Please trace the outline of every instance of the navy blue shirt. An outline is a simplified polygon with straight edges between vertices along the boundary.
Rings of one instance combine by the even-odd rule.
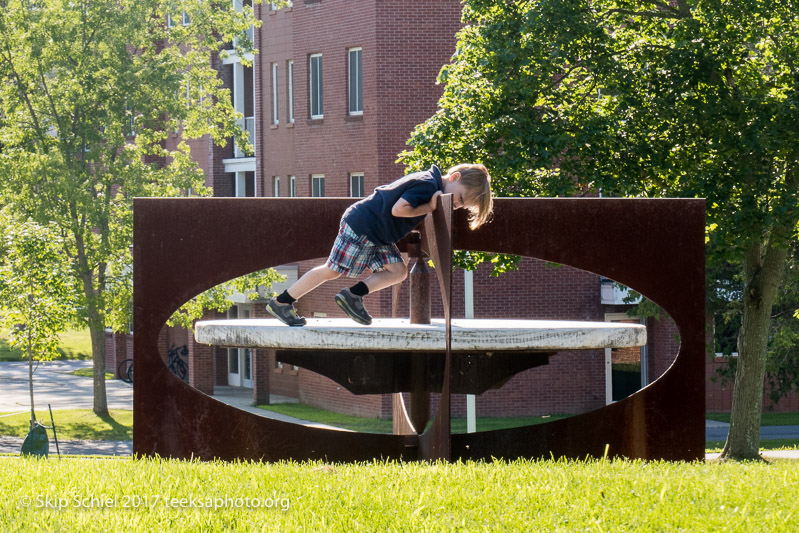
[[[429,202],[435,192],[444,190],[441,171],[434,165],[428,170],[411,174],[389,184],[377,187],[371,195],[350,206],[344,214],[343,219],[356,234],[363,236],[375,244],[384,245],[398,242],[423,221],[425,215],[414,217],[396,217],[390,212],[400,198],[404,199],[414,208]]]

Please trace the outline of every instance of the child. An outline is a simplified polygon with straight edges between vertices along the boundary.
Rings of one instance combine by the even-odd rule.
[[[373,194],[350,206],[342,216],[339,232],[327,262],[307,272],[289,288],[269,302],[266,307],[268,312],[289,326],[302,326],[306,324],[305,318],[298,316],[293,305],[295,301],[316,287],[343,274],[357,278],[367,266],[373,272],[369,277],[349,288],[342,289],[335,297],[335,301],[348,316],[357,322],[366,325],[371,324],[372,318],[363,305],[363,296],[403,281],[407,274],[407,266],[395,244],[421,223],[426,215],[436,209],[438,196],[452,193],[454,209],[464,207],[470,211],[470,228],[475,229],[484,224],[492,212],[492,198],[488,170],[481,164],[461,164],[451,168],[444,177],[434,164],[429,170],[408,175],[392,183],[376,188]]]

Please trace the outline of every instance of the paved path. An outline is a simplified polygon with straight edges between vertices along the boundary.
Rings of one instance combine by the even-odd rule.
[[[57,409],[91,409],[93,394],[91,378],[70,374],[79,368],[91,368],[91,361],[56,361],[39,365],[34,375],[34,401],[38,412],[46,410],[49,403],[54,411],[54,417],[58,425]],[[0,412],[11,413],[28,412],[30,404],[27,362],[0,362]],[[69,455],[83,455],[128,456],[132,454],[132,441],[95,441],[59,439],[59,452]],[[252,407],[252,390],[223,386],[216,388],[216,399],[247,411],[270,418],[317,427],[331,427]],[[132,409],[133,386],[118,380],[106,380],[106,386],[109,409]],[[24,439],[19,437],[0,437],[0,454],[18,454]],[[274,395],[270,398],[272,403],[290,403],[298,400]],[[50,432],[50,454],[57,454],[55,442]],[[49,415],[41,423],[49,425]]]
[[[88,377],[71,375],[76,369],[91,368],[91,361],[54,361],[39,364],[34,374],[34,400],[37,410],[46,410],[49,403],[53,409],[91,409],[93,405],[93,380]],[[27,362],[0,362],[0,412],[18,412],[30,409],[30,400]],[[132,409],[133,390],[131,385],[118,380],[106,380],[106,387],[108,409]]]

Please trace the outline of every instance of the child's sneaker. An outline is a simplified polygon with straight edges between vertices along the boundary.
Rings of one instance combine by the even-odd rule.
[[[289,326],[304,326],[306,323],[306,318],[298,316],[293,304],[282,304],[278,302],[273,297],[266,306],[266,310],[277,319]]]
[[[363,298],[352,293],[348,288],[344,288],[335,296],[335,300],[338,305],[350,318],[359,323],[365,325],[370,325],[373,319],[363,305]]]

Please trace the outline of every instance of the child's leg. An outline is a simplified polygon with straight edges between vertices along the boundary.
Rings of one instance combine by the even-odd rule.
[[[375,292],[401,282],[407,278],[407,264],[403,261],[384,265],[382,270],[375,272],[364,280],[364,282],[368,288],[370,293]]]
[[[325,264],[314,268],[308,271],[287,290],[288,294],[295,300],[300,298],[315,288],[328,281],[338,278],[341,274],[331,269]]]

